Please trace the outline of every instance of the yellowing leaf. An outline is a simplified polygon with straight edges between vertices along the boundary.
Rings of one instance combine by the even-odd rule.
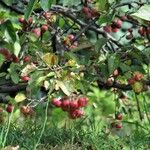
[[[15,97],[15,101],[18,102],[24,101],[26,98],[26,96],[22,93],[18,93]]]
[[[59,87],[68,97],[70,94],[70,92],[67,86],[61,81],[56,81],[56,87]]]
[[[43,61],[49,66],[57,65],[58,63],[58,57],[54,54],[50,53],[46,53],[43,57]]]

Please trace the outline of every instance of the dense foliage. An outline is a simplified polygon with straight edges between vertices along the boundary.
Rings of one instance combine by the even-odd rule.
[[[137,0],[133,1],[127,0],[5,0],[0,0],[0,104],[0,117],[1,125],[0,148],[10,145],[19,145],[15,148],[28,149],[30,144],[30,149],[37,149],[44,145],[45,149],[51,149],[55,147],[59,149],[59,145],[65,144],[61,149],[83,149],[117,149],[138,148],[146,149],[150,148],[149,138],[150,128],[150,104],[149,100],[150,94],[149,88],[150,84],[150,4],[149,0]],[[136,141],[135,137],[140,140],[144,137],[146,143],[138,145],[130,141]],[[30,137],[31,134],[33,144],[28,140],[23,145],[20,137]],[[109,144],[104,140],[94,140],[100,138],[109,139]],[[118,140],[118,137],[125,140],[113,143],[113,140]],[[50,138],[50,144],[46,139]],[[71,140],[67,144],[67,139]],[[56,131],[52,130],[56,127]]]

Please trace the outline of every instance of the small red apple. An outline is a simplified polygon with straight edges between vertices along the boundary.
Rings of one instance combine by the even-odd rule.
[[[77,109],[69,112],[69,117],[72,119],[76,119],[82,117],[84,115],[84,111],[80,109]]]
[[[113,22],[114,26],[118,28],[121,28],[122,24],[122,20],[118,19],[114,21]]]
[[[62,102],[60,102],[62,101],[56,98],[53,98],[51,102],[54,106],[59,107],[61,107]]]
[[[62,110],[65,111],[69,111],[70,107],[70,101],[68,100],[63,100],[61,106]]]
[[[120,124],[116,124],[115,126],[117,129],[121,129],[123,127],[122,124],[123,123],[118,123]]]
[[[22,81],[29,81],[30,79],[30,77],[26,76],[21,76]]]
[[[70,101],[70,110],[74,110],[80,107],[79,106],[79,105],[77,100],[74,100]]]
[[[8,104],[6,108],[6,110],[9,114],[10,113],[13,111],[14,107],[12,104]]]
[[[30,61],[30,56],[25,56],[23,60],[25,63],[31,62]]]
[[[41,28],[41,32],[43,33],[47,31],[48,29],[48,25],[42,25]]]
[[[18,19],[19,22],[23,24],[27,21],[22,17]]]
[[[84,97],[82,97],[78,99],[78,103],[79,107],[83,107],[87,106],[88,100],[88,98]]]
[[[112,27],[108,25],[106,26],[105,27],[104,25],[103,30],[109,33],[113,32],[112,31]]]

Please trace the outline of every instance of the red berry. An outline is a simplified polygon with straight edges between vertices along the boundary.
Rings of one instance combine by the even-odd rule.
[[[79,107],[83,107],[87,106],[88,100],[88,98],[84,97],[82,97],[78,99],[78,103]]]
[[[135,73],[133,78],[137,81],[139,81],[143,78],[143,74],[136,72],[138,73]]]
[[[12,56],[10,52],[6,49],[4,48],[0,48],[0,54],[4,55],[5,59],[9,61],[12,61]]]
[[[47,31],[48,29],[48,25],[42,25],[41,28],[41,32],[43,33]]]
[[[70,41],[74,39],[74,35],[70,34],[66,37],[68,37]]]
[[[43,15],[46,19],[49,19],[51,16],[52,15],[48,12],[44,12]]]
[[[24,23],[27,21],[22,17],[23,18],[19,18],[18,21],[23,24]]]
[[[61,106],[62,110],[67,111],[70,109],[70,101],[68,100],[63,100]]]
[[[121,113],[119,113],[115,115],[115,118],[118,120],[122,120],[123,117]]]
[[[115,126],[117,129],[121,129],[123,127],[121,123],[120,124],[116,124]]]
[[[19,58],[14,55],[13,53],[11,56],[12,60],[14,63],[18,63],[19,62]]]
[[[128,18],[125,16],[121,16],[120,20],[121,19],[123,21],[124,21]]]
[[[62,102],[58,99],[57,98],[53,98],[51,102],[53,105],[57,107],[61,107]]]
[[[106,26],[105,27],[104,25],[103,30],[109,33],[113,32],[112,31],[112,27],[108,25]]]
[[[86,17],[90,19],[93,17],[91,11],[89,11],[88,13],[87,11]]]
[[[135,83],[135,79],[134,78],[130,78],[129,80],[128,78],[128,83],[130,84],[134,84]]]
[[[146,31],[148,35],[149,33],[150,35],[150,27],[147,27]]]
[[[25,56],[23,60],[24,60],[25,63],[30,62],[30,57],[29,56]]]
[[[70,110],[74,110],[78,108],[79,108],[78,101],[77,100],[74,100],[70,101]]]
[[[8,104],[6,108],[6,110],[9,114],[10,113],[13,111],[14,107],[12,104]]]
[[[24,81],[29,81],[30,79],[31,78],[27,76],[23,76],[20,78]]]
[[[86,14],[88,13],[90,9],[87,7],[83,7],[82,12]]]
[[[145,29],[143,27],[140,27],[139,31],[138,29],[138,33],[142,36],[146,35],[145,34]]]
[[[69,117],[72,119],[74,119],[82,117],[84,115],[84,111],[79,109],[75,109],[77,110],[71,111],[69,113]]]
[[[95,8],[91,10],[91,13],[93,17],[97,17],[99,14],[99,13]]]
[[[28,20],[28,23],[31,24],[32,24],[33,20],[33,18],[31,16]]]
[[[41,36],[41,32],[40,28],[36,28],[31,31],[35,34],[36,37],[40,37]]]
[[[115,33],[119,31],[119,28],[115,27],[112,27],[112,32],[116,32]]]
[[[131,34],[127,35],[126,38],[127,40],[131,40],[133,37],[133,35]]]
[[[112,86],[114,82],[114,78],[113,77],[109,77],[111,78],[108,78],[107,82],[106,82],[108,86]]]
[[[122,21],[120,19],[116,19],[118,20],[113,21],[113,25],[118,28],[121,28],[122,24]]]
[[[129,27],[128,32],[132,33],[133,31],[134,30],[130,28]]]
[[[25,115],[31,115],[33,112],[32,108],[28,106],[23,106],[20,108],[20,112],[24,114]]]
[[[119,72],[117,68],[115,71],[114,69],[113,76],[116,77],[119,75]]]

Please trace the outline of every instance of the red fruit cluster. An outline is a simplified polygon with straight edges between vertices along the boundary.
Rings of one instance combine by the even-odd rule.
[[[45,12],[42,14],[46,19],[50,19],[51,15],[52,14],[48,12]]]
[[[133,84],[137,81],[139,81],[143,79],[144,75],[142,73],[136,72],[135,72],[132,78],[128,79],[128,82],[129,84]]]
[[[95,17],[99,16],[99,14],[97,10],[93,8],[85,7],[85,5],[82,9],[82,11],[86,16],[86,17],[90,19]]]
[[[24,20],[26,19],[22,17],[17,20],[22,24],[22,30],[25,31],[29,31],[30,26],[33,22],[33,18],[31,16],[28,20]]]
[[[81,98],[71,100],[65,99],[61,99],[53,98],[51,102],[53,105],[57,107],[62,109],[63,111],[67,111],[70,118],[72,119],[76,119],[82,117],[84,115],[84,111],[80,108],[86,107],[88,102],[88,98],[84,97],[79,97]]]
[[[73,45],[71,42],[73,41],[74,37],[74,35],[72,34],[71,34],[67,35],[68,36],[64,39],[63,43],[69,48],[73,48],[77,47],[78,44],[77,41],[73,42]]]
[[[109,33],[114,32],[118,32],[121,27],[122,27],[122,23],[123,23],[121,19],[116,19],[118,20],[115,20],[109,25],[104,26],[103,29],[105,31]]]
[[[150,35],[150,27],[141,27],[138,29],[138,33],[142,36]]]
[[[18,63],[19,62],[19,58],[15,56],[15,55],[10,53],[8,50],[4,48],[0,48],[0,54],[2,54],[5,58],[7,61],[11,61],[15,63]]]
[[[48,25],[45,24],[40,27],[42,28],[36,28],[32,29],[32,31],[35,35],[37,38],[41,37],[41,35],[47,31],[48,31]]]

